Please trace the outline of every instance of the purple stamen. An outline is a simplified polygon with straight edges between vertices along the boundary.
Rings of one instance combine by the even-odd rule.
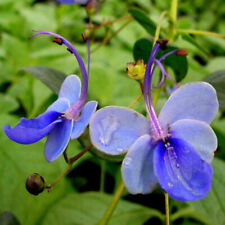
[[[168,53],[163,56],[158,60],[157,61],[156,57],[160,49],[160,44],[156,43],[153,47],[151,54],[149,58],[148,63],[146,69],[144,81],[144,98],[146,110],[150,120],[150,124],[151,124],[153,129],[156,134],[156,139],[160,138],[164,139],[164,135],[158,120],[157,115],[154,109],[152,101],[151,91],[152,79],[156,66],[160,66],[159,67],[162,73],[162,78],[159,84],[152,88],[157,88],[161,87],[164,82],[166,76],[167,77],[171,80],[174,81],[166,72],[161,62],[164,59],[168,56],[177,52],[177,50],[174,50]],[[147,90],[148,92],[148,97],[147,94]]]
[[[40,31],[36,31],[34,30],[32,31],[36,33],[31,36],[32,37],[33,37],[41,34],[53,36],[61,39],[63,44],[69,48],[72,52],[76,58],[79,66],[80,68],[81,74],[83,79],[83,83],[81,92],[80,96],[78,100],[75,104],[76,104],[76,108],[81,108],[85,101],[87,96],[88,84],[88,75],[85,68],[84,63],[81,57],[77,51],[69,41],[68,41],[63,37],[59,35],[52,32]],[[88,51],[88,74],[89,72],[90,53],[89,47],[89,43],[87,39]]]

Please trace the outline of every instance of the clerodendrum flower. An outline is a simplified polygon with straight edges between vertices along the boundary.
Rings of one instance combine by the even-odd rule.
[[[48,135],[44,150],[45,157],[47,161],[51,162],[58,158],[64,151],[70,139],[78,138],[84,131],[89,122],[91,116],[97,108],[97,101],[90,101],[85,104],[86,96],[87,98],[88,82],[88,78],[89,68],[87,73],[82,59],[75,48],[66,39],[59,35],[54,33],[41,31],[33,31],[35,32],[34,36],[42,34],[49,35],[56,37],[60,44],[64,44],[75,56],[78,62],[81,72],[83,81],[82,90],[81,87],[81,82],[78,76],[74,75],[67,76],[62,84],[58,95],[58,99],[51,105],[48,108],[44,113],[33,119],[29,119],[21,118],[20,123],[13,128],[6,124],[3,129],[8,137],[15,142],[22,144],[31,144],[37,142],[45,136]],[[89,49],[89,44],[87,39],[88,51]],[[88,63],[88,69],[89,67],[89,61]],[[89,52],[88,57],[89,59]]]
[[[151,192],[158,183],[168,193],[170,197],[180,201],[185,201],[198,200],[204,198],[210,189],[211,184],[212,170],[210,163],[212,161],[214,152],[217,147],[217,139],[215,134],[209,125],[215,117],[218,111],[218,102],[215,89],[210,84],[203,82],[196,82],[183,85],[173,92],[163,107],[158,117],[153,107],[151,93],[151,85],[153,73],[157,64],[162,72],[162,80],[159,85],[163,83],[165,76],[169,76],[160,62],[170,54],[177,53],[177,50],[168,53],[159,59],[155,59],[160,49],[160,44],[156,43],[153,48],[146,69],[144,83],[144,97],[146,109],[149,118],[147,118],[135,111],[124,107],[110,106],[101,109],[92,116],[89,129],[92,142],[95,147],[101,152],[105,154],[116,155],[127,153],[122,164],[122,177],[126,187],[130,193],[135,194],[139,193],[146,194]]]

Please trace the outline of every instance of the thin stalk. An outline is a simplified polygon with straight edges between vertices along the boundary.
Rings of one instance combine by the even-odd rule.
[[[153,46],[154,46],[156,42],[159,38],[161,26],[162,22],[164,18],[167,14],[168,12],[167,11],[163,11],[160,16],[156,29],[154,40]]]
[[[171,5],[169,13],[169,18],[168,16],[170,26],[169,28],[169,32],[170,36],[169,40],[172,42],[176,33],[177,18],[178,4],[178,0],[171,0]]]
[[[220,38],[225,39],[225,35],[223,34],[221,34],[213,32],[206,31],[200,30],[184,29],[177,29],[177,32],[180,33],[184,33],[197,35],[212,36]]]
[[[57,183],[71,170],[72,166],[72,164],[69,164],[66,168],[55,180],[56,181],[54,181],[49,185],[46,187],[48,190],[49,192],[51,188],[57,184],[55,183]]]
[[[69,158],[67,156],[65,152],[64,157],[66,161],[68,164],[68,165],[64,171],[50,184],[47,186],[45,187],[49,190],[48,191],[60,181],[72,168],[72,164],[87,152],[92,146],[91,144],[85,148],[79,153],[73,157]]]
[[[105,160],[101,160],[101,168],[100,183],[100,192],[104,193],[105,183],[105,176],[106,172],[105,174],[106,165],[106,161]]]
[[[101,24],[100,25],[88,24],[88,27],[86,28],[91,29],[98,29],[102,27],[106,27],[105,26],[111,25],[116,22],[119,21],[126,19],[129,19],[133,17],[130,15],[125,15],[127,16],[120,17],[113,20],[104,22]]]
[[[115,193],[111,202],[106,211],[99,224],[100,225],[106,225],[111,217],[114,211],[114,210],[118,203],[122,195],[125,188],[124,184],[125,183],[121,182],[118,187]]]
[[[129,104],[128,108],[132,108],[141,98],[142,97],[142,93],[141,93]]]
[[[165,217],[166,225],[170,225],[169,214],[169,197],[167,193],[166,192],[164,193],[165,197]]]
[[[178,4],[178,0],[171,0],[171,4],[169,16],[170,18],[170,22],[171,20],[172,24],[176,24],[177,18],[177,12]]]
[[[102,42],[92,50],[91,49],[91,53],[93,53],[99,49],[101,47],[111,40],[113,38],[123,29],[131,22],[134,20],[132,19],[131,19],[126,22],[117,30],[109,37],[108,36],[105,38],[104,38],[103,42]]]

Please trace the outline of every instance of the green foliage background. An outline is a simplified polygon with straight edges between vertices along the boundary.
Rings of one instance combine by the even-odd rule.
[[[93,225],[99,222],[105,211],[120,180],[120,164],[97,158],[94,154],[88,153],[75,163],[73,171],[59,182],[49,193],[45,192],[37,196],[31,196],[25,189],[25,180],[29,174],[37,172],[43,176],[47,183],[51,183],[66,167],[63,157],[50,164],[45,161],[43,154],[44,140],[34,144],[26,146],[17,144],[9,140],[0,128],[0,224],[47,225],[51,224],[64,225]],[[58,5],[56,1],[14,0],[0,0],[0,126],[7,124],[14,125],[18,122],[20,117],[34,117],[43,112],[56,97],[55,93],[37,79],[30,75],[27,66],[45,66],[58,70],[67,75],[74,73],[80,75],[78,67],[73,56],[65,48],[53,44],[48,37],[36,37],[32,39],[27,38],[32,34],[31,30],[44,30],[59,33],[73,43],[83,58],[87,62],[86,46],[84,45],[80,34],[87,28],[87,15],[85,9],[78,5]],[[88,98],[99,102],[99,107],[110,105],[128,106],[140,92],[138,83],[126,76],[126,63],[134,61],[133,54],[136,55],[134,44],[141,39],[151,40],[161,12],[170,8],[170,0],[106,0],[100,2],[99,11],[93,16],[93,23],[98,24],[105,20],[111,20],[131,14],[136,18],[106,44],[91,54],[91,65]],[[171,200],[170,205],[172,224],[191,225],[203,224],[214,225],[225,225],[225,196],[224,192],[225,182],[224,164],[225,154],[225,119],[224,115],[225,101],[225,39],[207,36],[181,34],[175,36],[173,44],[183,48],[187,48],[190,54],[187,58],[188,70],[179,79],[183,83],[194,81],[205,80],[213,84],[217,89],[221,107],[220,112],[212,125],[218,137],[219,145],[216,158],[213,162],[214,171],[212,188],[206,199],[196,202],[181,203]],[[159,188],[151,194],[144,196],[133,196],[125,193],[110,221],[110,225],[119,225],[164,224],[164,202],[162,192]],[[210,31],[225,34],[225,4],[223,0],[201,0],[195,1],[185,0],[179,2],[177,29],[194,29]],[[95,49],[102,41],[107,31],[112,36],[125,21],[121,20],[105,28],[98,29],[91,40],[91,49]],[[79,140],[74,141],[69,145],[68,152],[71,156],[80,152],[87,141],[87,136],[83,135]],[[143,98],[133,108],[140,112],[145,113]],[[174,69],[173,60],[168,65],[168,73],[177,78]],[[169,35],[166,31],[167,21],[163,20],[161,36]],[[161,95],[157,104],[158,111],[166,99],[166,96]],[[100,173],[106,182],[101,182]],[[9,210],[12,214],[3,214]],[[143,52],[143,57],[149,53]],[[182,62],[179,69],[183,69]]]

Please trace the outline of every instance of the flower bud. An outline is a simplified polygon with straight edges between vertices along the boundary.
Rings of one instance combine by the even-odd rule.
[[[98,6],[98,0],[89,0],[86,5],[85,7],[88,14],[90,15],[94,14],[97,10]]]
[[[144,78],[146,67],[146,65],[145,65],[143,60],[141,59],[140,59],[135,62],[133,62],[127,63],[127,76],[128,76],[134,79],[138,80],[142,80]]]
[[[187,56],[188,54],[188,53],[187,49],[181,48],[179,49],[177,49],[176,54],[178,56]]]
[[[27,178],[26,183],[26,187],[27,191],[31,194],[36,195],[40,194],[45,188],[45,182],[43,177],[36,173],[35,173],[33,174],[32,174]]]

